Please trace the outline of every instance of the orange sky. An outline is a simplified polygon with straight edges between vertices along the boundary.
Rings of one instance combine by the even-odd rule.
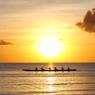
[[[82,21],[84,17],[88,10],[92,10],[95,6],[95,0],[6,0],[0,0],[0,51],[0,63],[11,62],[95,62],[95,32],[85,32],[85,30],[79,29],[76,25],[77,22]],[[47,52],[48,54],[50,52],[53,56],[55,53],[55,56],[51,57],[47,56]],[[42,46],[41,48],[41,43],[45,43]],[[47,44],[51,42],[53,43],[49,44]],[[55,43],[57,44],[52,44]]]

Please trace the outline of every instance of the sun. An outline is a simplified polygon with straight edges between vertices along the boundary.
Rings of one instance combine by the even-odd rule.
[[[41,53],[50,58],[57,56],[61,51],[61,44],[59,40],[57,41],[52,38],[48,38],[46,39],[40,43],[40,49]]]

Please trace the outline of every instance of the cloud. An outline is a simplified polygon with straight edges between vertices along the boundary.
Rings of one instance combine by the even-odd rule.
[[[95,8],[93,8],[92,11],[88,10],[83,19],[83,21],[80,21],[76,23],[76,27],[77,26],[81,29],[87,31],[85,32],[93,33],[91,32],[95,33]]]
[[[12,43],[3,41],[2,39],[0,42],[0,45],[10,45],[14,43]]]

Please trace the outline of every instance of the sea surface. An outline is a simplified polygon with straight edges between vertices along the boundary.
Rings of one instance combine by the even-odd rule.
[[[95,63],[0,63],[0,95],[95,95]],[[50,66],[53,70],[55,66],[58,69],[62,69],[63,66],[65,70],[66,69],[68,68],[68,67],[72,69],[77,69],[77,71],[69,71],[71,72],[66,71],[62,72],[63,71],[55,72],[45,72],[39,71],[41,72],[31,71],[24,71],[21,69],[35,69],[36,66],[39,70],[40,69],[43,67],[44,69],[48,69]]]

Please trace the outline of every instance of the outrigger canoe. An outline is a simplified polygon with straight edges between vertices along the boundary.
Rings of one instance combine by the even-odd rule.
[[[76,71],[76,69],[70,69],[58,70],[59,69],[55,70],[38,70],[26,69],[21,69],[24,71],[38,71],[36,72],[41,71],[56,71],[54,72],[59,71]]]

